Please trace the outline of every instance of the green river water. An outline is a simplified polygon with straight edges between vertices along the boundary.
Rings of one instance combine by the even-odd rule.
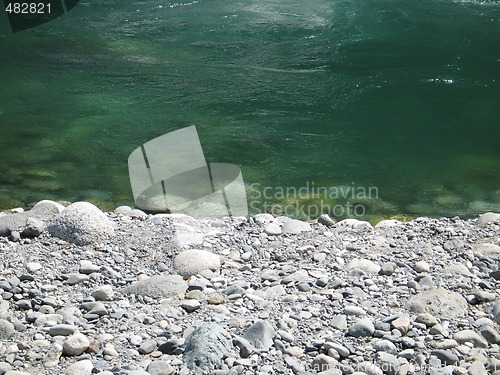
[[[319,205],[335,217],[360,216],[375,222],[384,217],[453,216],[470,217],[486,211],[500,211],[500,5],[499,1],[396,0],[236,0],[226,1],[206,0],[172,3],[161,1],[95,1],[84,1],[60,18],[23,32],[11,33],[6,14],[0,14],[0,210],[20,206],[27,207],[41,199],[95,201],[103,210],[134,203],[127,168],[128,154],[145,142],[177,129],[196,124],[207,162],[231,162],[241,168],[252,213],[261,212],[268,203],[275,203],[271,210],[302,218],[317,216],[306,207]],[[347,205],[358,205],[357,212],[347,213]]]

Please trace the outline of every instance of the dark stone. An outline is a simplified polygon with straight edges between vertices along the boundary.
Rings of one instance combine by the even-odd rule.
[[[184,361],[189,369],[194,370],[198,368],[212,369],[220,365],[224,356],[229,355],[232,346],[230,334],[225,331],[222,327],[215,323],[204,323],[190,334],[186,340],[185,345]]]

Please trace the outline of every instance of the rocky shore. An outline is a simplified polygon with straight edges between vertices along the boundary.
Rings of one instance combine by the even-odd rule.
[[[0,375],[31,374],[105,375],[216,374],[347,374],[360,375],[399,374],[500,375],[500,214],[486,213],[473,220],[419,218],[408,223],[388,219],[375,225],[350,219],[336,223],[327,216],[308,223],[262,213],[250,218],[196,219],[183,215],[149,214],[123,206],[105,214],[89,203],[79,202],[66,207],[51,201],[42,201],[26,212],[19,208],[0,215]]]

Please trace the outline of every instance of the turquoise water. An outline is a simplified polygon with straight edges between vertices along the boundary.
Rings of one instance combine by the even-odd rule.
[[[85,1],[62,17],[35,28],[12,34],[4,14],[0,18],[0,209],[25,206],[44,198],[72,201],[90,199],[104,208],[133,203],[127,168],[127,156],[144,142],[177,129],[196,124],[207,161],[239,164],[254,208],[267,202],[255,192],[273,187],[271,200],[283,205],[304,201],[318,205],[318,199],[332,205],[362,204],[366,218],[398,216],[470,216],[489,210],[500,210],[500,2],[379,0],[198,1],[173,3],[154,1]],[[278,189],[313,186],[335,191],[349,186],[360,190],[376,187],[377,196],[335,197],[314,196],[279,198]]]

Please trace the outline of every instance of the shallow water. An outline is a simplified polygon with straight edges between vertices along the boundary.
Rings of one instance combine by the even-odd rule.
[[[127,156],[144,142],[185,126],[196,125],[207,161],[239,164],[248,188],[249,202],[256,212],[269,200],[284,206],[304,200],[310,205],[326,204],[345,208],[347,203],[363,205],[366,217],[415,216],[469,216],[489,210],[500,210],[500,110],[498,28],[500,17],[500,2],[417,1],[349,1],[345,0],[289,1],[200,1],[169,3],[155,1],[84,1],[64,16],[33,29],[11,34],[5,18],[0,20],[0,209],[29,204],[43,198],[73,201],[91,200],[106,208],[133,203],[127,168]],[[313,186],[333,190],[350,185],[360,190],[376,187],[378,196],[326,197],[310,188],[309,196],[281,198],[275,188],[300,188]],[[271,199],[255,198],[267,187],[273,187]],[[300,217],[302,213],[292,208],[290,213]]]

